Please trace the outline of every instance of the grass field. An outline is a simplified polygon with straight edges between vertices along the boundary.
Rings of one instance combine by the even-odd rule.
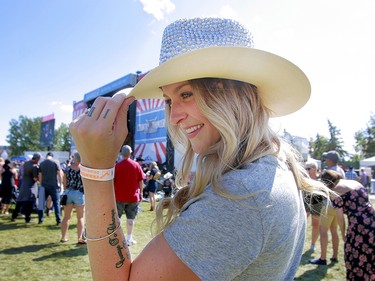
[[[68,233],[69,242],[65,243],[60,243],[60,227],[55,225],[55,218],[53,213],[40,225],[37,224],[37,215],[33,213],[32,217],[35,222],[26,225],[22,217],[18,218],[15,222],[10,222],[10,216],[0,215],[0,280],[15,281],[23,280],[32,281],[41,281],[52,280],[56,281],[91,280],[91,276],[87,253],[87,249],[85,245],[76,245],[77,241],[75,223],[76,221],[74,217]],[[345,269],[343,259],[343,241],[340,241],[340,245],[339,262],[335,264],[329,264],[326,266],[319,266],[308,264],[308,260],[312,258],[318,258],[320,251],[319,242],[315,254],[309,251],[311,229],[310,227],[311,219],[309,218],[308,223],[307,236],[304,254],[295,279],[296,280],[314,281],[319,280],[345,280]],[[142,208],[144,211],[139,214],[136,221],[134,237],[139,243],[130,247],[130,251],[134,259],[150,239],[151,235],[150,227],[154,216],[154,212],[149,212],[149,203],[142,203]],[[327,258],[332,254],[331,245],[329,245]],[[125,225],[125,219],[123,216],[123,225]]]

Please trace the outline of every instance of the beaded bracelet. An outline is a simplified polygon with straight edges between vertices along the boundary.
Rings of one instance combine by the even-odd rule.
[[[86,224],[84,230],[84,231],[82,235],[83,239],[87,240],[88,241],[100,241],[110,237],[110,236],[114,234],[120,229],[121,225],[121,221],[120,219],[118,225],[114,231],[102,237],[97,238],[93,238],[87,237],[86,232]]]
[[[109,169],[94,169],[86,167],[82,165],[80,165],[80,174],[82,178],[98,181],[109,181],[113,179],[114,177],[114,172],[115,168],[114,167]]]

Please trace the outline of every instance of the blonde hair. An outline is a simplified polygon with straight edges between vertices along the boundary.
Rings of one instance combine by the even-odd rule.
[[[180,189],[173,198],[165,198],[157,205],[156,232],[159,233],[179,215],[182,206],[190,199],[200,195],[208,184],[212,185],[214,191],[219,194],[231,198],[236,198],[236,195],[226,193],[224,188],[219,183],[224,174],[232,170],[240,168],[266,155],[273,155],[285,161],[294,175],[297,186],[304,190],[313,191],[313,185],[305,170],[299,162],[299,154],[290,146],[282,141],[270,128],[268,124],[271,111],[265,107],[255,85],[233,80],[209,78],[189,80],[198,107],[205,116],[219,131],[221,138],[219,142],[213,145],[206,151],[198,155],[196,159],[196,173],[191,185],[187,186],[194,159],[194,152],[187,137],[180,127],[169,123],[170,109],[166,108],[166,120],[171,139],[175,146],[181,146],[186,148],[181,167],[177,174],[175,182]],[[322,183],[321,188],[325,189]],[[168,211],[163,212],[164,208]]]

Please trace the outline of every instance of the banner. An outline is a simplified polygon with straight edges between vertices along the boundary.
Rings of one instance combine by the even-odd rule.
[[[165,120],[165,101],[160,99],[142,99],[137,101],[136,120],[136,126],[134,138],[135,142],[134,151],[134,157],[142,157],[145,161],[147,163],[154,161],[161,163],[165,163],[166,159],[167,131]]]
[[[43,147],[52,147],[54,143],[54,136],[55,122],[54,115],[52,114],[41,118],[43,119],[42,120],[41,127],[40,142],[40,146]]]

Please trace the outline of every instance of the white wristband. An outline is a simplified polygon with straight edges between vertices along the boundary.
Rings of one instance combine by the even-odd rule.
[[[109,169],[93,169],[80,165],[80,174],[82,178],[88,179],[96,181],[109,181],[113,179],[114,177],[114,167]]]

